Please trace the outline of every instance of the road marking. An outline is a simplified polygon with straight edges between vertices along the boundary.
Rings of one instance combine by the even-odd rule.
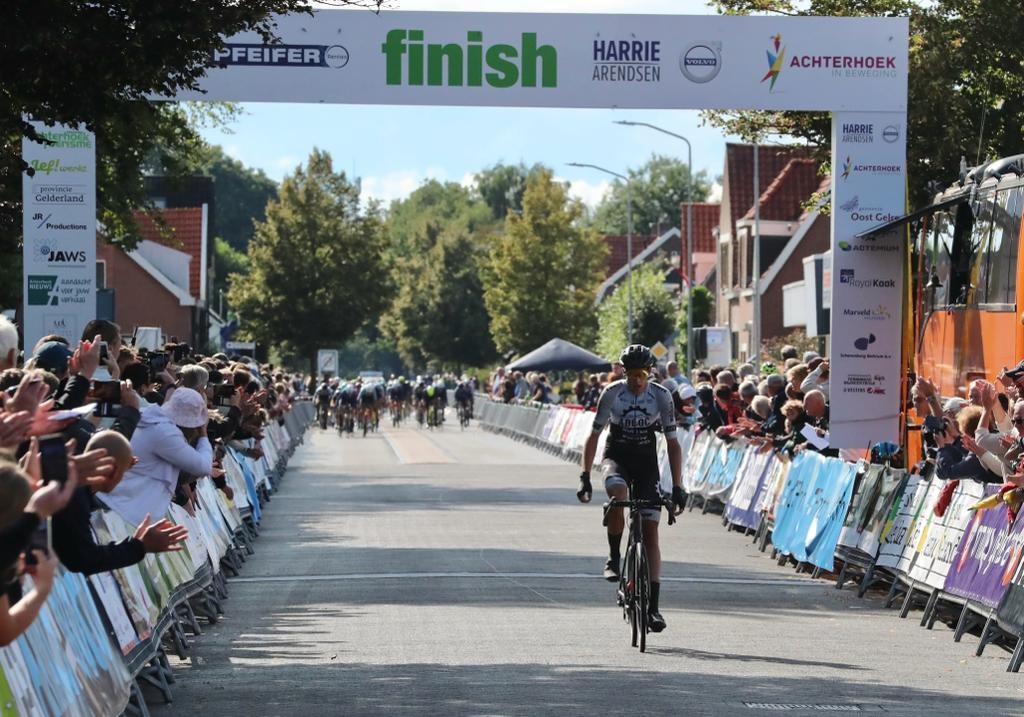
[[[390,447],[402,464],[449,464],[457,462],[435,443],[418,429],[403,427],[397,429],[386,427],[382,426],[382,434]]]
[[[568,580],[599,580],[604,581],[603,577],[586,573],[495,572],[403,572],[401,573],[357,573],[312,575],[245,577],[230,578],[230,582],[235,583],[311,582],[400,579],[523,579],[530,578]],[[662,582],[698,584],[716,584],[742,586],[774,586],[807,588],[811,587],[820,588],[826,584],[819,581],[796,579],[759,579],[700,577],[663,577]]]

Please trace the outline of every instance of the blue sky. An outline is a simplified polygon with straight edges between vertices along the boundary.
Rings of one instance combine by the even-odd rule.
[[[617,119],[644,121],[688,137],[693,145],[695,170],[706,169],[713,178],[722,173],[726,138],[718,130],[702,125],[697,111],[669,111],[362,106],[244,103],[245,114],[230,126],[230,135],[214,128],[203,131],[208,141],[222,145],[230,155],[278,180],[303,161],[314,146],[331,152],[336,167],[362,179],[364,194],[386,201],[406,196],[428,178],[468,183],[476,171],[499,162],[540,162],[552,167],[559,178],[571,182],[572,193],[594,206],[608,187],[608,178],[595,171],[565,166],[567,162],[592,163],[618,172],[641,165],[652,153],[678,156],[685,161],[685,143],[645,128],[615,126],[612,122]],[[704,0],[476,0],[402,0],[389,3],[394,9],[411,10],[712,14]]]

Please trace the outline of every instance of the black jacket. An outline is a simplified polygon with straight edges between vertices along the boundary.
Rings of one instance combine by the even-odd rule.
[[[91,512],[99,506],[88,487],[81,487],[76,490],[67,506],[52,517],[52,541],[55,552],[68,570],[89,575],[134,565],[144,559],[145,549],[140,539],[129,538],[117,543],[102,545],[96,543],[90,525]]]

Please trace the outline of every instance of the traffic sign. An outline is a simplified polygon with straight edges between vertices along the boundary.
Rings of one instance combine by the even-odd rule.
[[[658,341],[651,348],[651,354],[659,361],[663,359],[668,353],[668,349],[662,342]]]
[[[337,350],[321,349],[318,352],[317,364],[318,366],[318,372],[322,374],[327,373],[337,374],[339,361],[339,355]]]

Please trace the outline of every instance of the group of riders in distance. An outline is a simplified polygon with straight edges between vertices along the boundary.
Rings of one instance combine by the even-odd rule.
[[[336,377],[322,381],[313,393],[318,422],[324,431],[333,424],[340,435],[353,435],[357,429],[364,435],[378,430],[382,415],[387,414],[393,427],[397,427],[414,416],[419,428],[440,429],[445,419],[445,410],[448,405],[448,386],[442,377],[417,376],[415,382],[408,381],[406,377],[392,375],[389,381],[358,378],[347,382]],[[464,378],[454,387],[454,403],[460,426],[466,428],[473,415],[473,386],[469,379]]]

